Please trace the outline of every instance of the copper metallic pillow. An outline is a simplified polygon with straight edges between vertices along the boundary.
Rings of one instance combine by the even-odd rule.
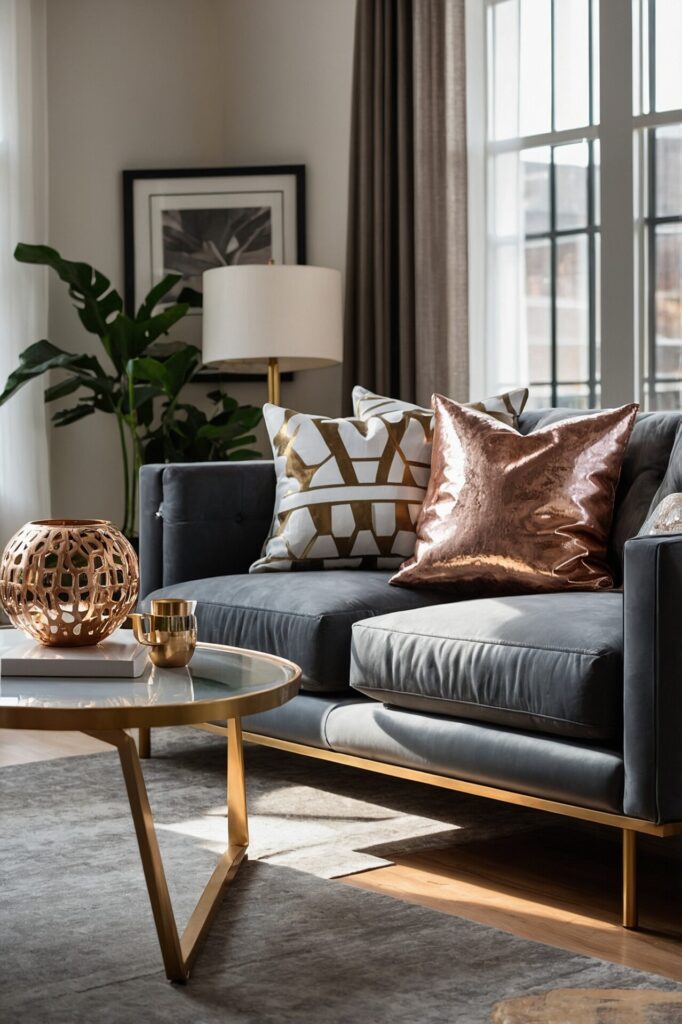
[[[616,490],[624,454],[638,407],[633,405],[554,423],[526,435],[437,394],[433,400],[435,420],[431,479],[418,521],[415,553],[390,581],[399,585],[451,588],[464,595],[493,595],[573,589],[600,590],[614,585],[606,554]]]

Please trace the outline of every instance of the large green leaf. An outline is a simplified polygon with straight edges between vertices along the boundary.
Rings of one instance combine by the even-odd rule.
[[[138,411],[144,404],[149,403],[155,398],[160,397],[163,393],[162,389],[154,385],[136,385],[133,390],[134,400],[134,406]]]
[[[108,330],[113,319],[121,312],[123,305],[121,297],[104,275],[86,263],[70,261],[63,258],[58,251],[48,246],[19,243],[14,252],[15,258],[20,262],[47,266],[54,270],[62,281],[66,283],[80,319],[86,330],[99,336],[109,356],[116,363],[108,338]]]
[[[109,337],[111,350],[115,355],[115,363],[124,371],[130,360],[143,356],[151,344],[164,334],[186,314],[187,306],[175,305],[150,318],[142,321],[133,320],[125,314],[119,315],[109,327]]]
[[[107,377],[97,359],[93,356],[69,353],[55,346],[47,340],[42,340],[35,343],[20,354],[20,366],[10,374],[0,398],[0,405],[4,404],[15,392],[31,380],[50,370],[56,369],[77,370],[83,384],[95,388],[101,392],[112,391],[113,381]]]
[[[83,403],[67,409],[61,410],[54,414],[51,421],[58,427],[65,426],[92,414],[95,412],[95,407],[91,404],[87,403]]]
[[[45,389],[44,394],[44,401],[47,403],[66,397],[79,389],[82,385],[81,377],[76,376],[71,376],[56,384]]]
[[[207,438],[211,440],[231,441],[235,438],[239,436],[243,429],[242,425],[236,422],[217,426],[211,421],[199,429],[198,436]]]
[[[135,319],[139,322],[149,320],[153,313],[155,307],[161,300],[174,286],[181,279],[181,275],[172,273],[167,275],[155,286],[150,291],[143,302],[140,306]]]
[[[186,285],[181,291],[178,297],[178,302],[187,304],[193,308],[202,308],[203,304],[203,296],[201,292]]]
[[[148,401],[140,403],[136,408],[136,412],[138,428],[150,428],[154,419],[155,411],[153,398],[148,400]]]
[[[136,380],[146,380],[159,386],[170,399],[176,398],[183,386],[191,380],[200,364],[201,358],[200,350],[193,346],[186,346],[175,352],[165,360],[161,360],[150,357],[145,357],[131,360],[128,366],[128,373]]]
[[[223,425],[234,422],[241,424],[245,429],[250,430],[255,428],[260,422],[262,418],[262,408],[253,406],[244,406],[238,407],[235,402],[235,408],[223,411],[218,413],[212,417],[211,422],[215,425]]]
[[[124,365],[131,359],[144,355],[148,348],[163,335],[167,334],[174,325],[186,314],[188,307],[184,305],[176,304],[155,315],[143,320],[131,320],[127,317],[120,316],[112,326],[113,343],[120,353]]]
[[[201,364],[201,354],[198,348],[188,345],[172,354],[164,364],[169,375],[172,398],[176,396],[184,385],[190,381]]]
[[[122,312],[108,327],[107,341],[106,346],[119,373],[124,374],[128,361],[136,355],[138,346],[136,340],[137,329],[134,321]]]
[[[140,340],[145,339],[147,346],[169,331],[177,322],[185,316],[188,311],[189,307],[186,303],[178,303],[145,320],[137,321],[136,326]]]
[[[132,358],[127,365],[127,374],[135,381],[146,381],[157,385],[163,393],[168,394],[170,389],[170,378],[166,366],[166,361],[159,360],[151,357]]]

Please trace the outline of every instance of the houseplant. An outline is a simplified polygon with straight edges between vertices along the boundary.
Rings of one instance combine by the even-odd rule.
[[[260,408],[241,405],[219,389],[206,396],[213,405],[209,415],[181,398],[181,392],[201,367],[201,352],[193,345],[184,345],[167,358],[159,359],[150,354],[150,347],[188,312],[191,301],[177,301],[155,314],[154,310],[180,278],[171,273],[150,290],[134,317],[125,314],[121,297],[102,273],[85,263],[66,260],[54,249],[47,246],[18,244],[14,254],[17,261],[50,267],[68,287],[70,296],[85,329],[99,338],[107,360],[106,369],[96,355],[66,351],[44,339],[34,343],[21,353],[19,366],[10,374],[0,398],[0,406],[27,382],[52,370],[64,371],[65,377],[44,390],[47,403],[79,393],[77,403],[54,413],[51,421],[60,428],[99,411],[115,416],[120,441],[125,507],[123,531],[129,538],[135,534],[138,472],[144,462],[224,460],[259,458],[261,454],[247,447],[257,440],[251,432],[262,418]]]

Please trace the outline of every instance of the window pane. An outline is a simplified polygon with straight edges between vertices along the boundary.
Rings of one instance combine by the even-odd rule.
[[[551,245],[549,241],[527,242],[525,253],[526,290],[525,301],[526,329],[528,352],[528,373],[530,381],[549,381],[552,377],[551,344]]]
[[[655,53],[656,57],[655,78],[655,106],[657,111],[674,109],[682,107],[682,4],[681,0],[655,0]]]
[[[600,123],[600,68],[599,51],[600,43],[599,28],[600,0],[593,0],[592,7],[592,124],[597,125]]]
[[[656,216],[682,216],[682,125],[658,128],[655,133],[656,143]]]
[[[587,125],[589,121],[589,0],[559,0],[554,6],[555,74],[555,130],[562,130]]]
[[[493,158],[492,165],[494,202],[493,207],[493,215],[491,227],[494,235],[499,239],[503,238],[518,239],[519,229],[519,188],[518,184],[519,164],[517,153],[502,153]]]
[[[679,410],[682,406],[682,383],[677,382],[657,383],[655,392],[652,396],[648,388],[646,392],[648,398],[647,407],[654,410]]]
[[[577,409],[585,409],[589,408],[589,386],[586,384],[579,384],[575,385],[560,385],[557,394],[557,406],[561,407]]]
[[[524,201],[524,228],[526,234],[534,234],[550,231],[550,174],[551,152],[550,147],[539,147],[534,149],[522,151],[520,155],[523,175]]]
[[[520,136],[527,136],[551,131],[551,0],[521,0],[520,53]]]
[[[497,139],[515,137],[518,133],[518,87],[519,79],[518,56],[518,23],[519,15],[518,0],[502,0],[491,8],[490,16],[492,24],[491,42],[492,48],[491,60],[493,75],[492,96],[493,100],[492,121],[493,137]]]
[[[589,379],[588,311],[589,305],[587,263],[587,238],[582,236],[557,240],[557,379],[565,381],[580,381]]]
[[[656,229],[656,276],[655,309],[656,331],[656,378],[682,378],[682,225],[662,225]]]
[[[525,347],[525,332],[519,329],[520,321],[520,303],[522,299],[522,288],[519,245],[515,242],[495,246],[492,256],[493,281],[494,285],[491,296],[490,317],[493,330],[494,365],[497,381],[508,380],[520,381],[527,379]]]
[[[555,178],[556,188],[556,225],[559,230],[586,227],[588,219],[587,192],[588,156],[588,144],[584,142],[575,144],[554,147]]]

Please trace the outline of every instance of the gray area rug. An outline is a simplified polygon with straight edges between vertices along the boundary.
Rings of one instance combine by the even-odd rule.
[[[300,869],[323,878],[333,878],[386,865],[399,853],[454,845],[465,831],[467,841],[535,829],[552,817],[412,783],[254,745],[246,745],[246,755],[250,832],[249,858]],[[146,777],[162,786],[168,768],[173,772],[173,785],[190,783],[194,792],[206,793],[206,800],[196,806],[197,813],[182,819],[157,817],[157,829],[193,837],[203,846],[218,854],[224,847],[226,799],[221,789],[226,755],[223,739],[192,729],[155,730],[152,737],[154,757],[143,764]]]
[[[378,859],[391,847],[407,848],[417,828],[419,847],[430,841],[451,842],[457,826],[491,828],[490,818],[476,820],[484,801],[458,800],[413,786],[251,747],[247,760],[255,853],[263,859],[245,864],[217,917],[187,987],[172,986],[165,981],[117,758],[113,753],[0,769],[0,1018],[1,1024],[170,1022],[200,1024],[216,1022],[319,1022],[323,1024],[421,1024],[536,1021],[589,1022],[587,1006],[601,1024],[630,1020],[623,994],[603,991],[630,989],[637,1020],[671,1024],[682,1020],[681,987],[660,978],[516,938],[493,929],[319,877],[359,849]],[[154,739],[158,755],[144,765],[179,924],[183,924],[215,863],[212,835],[197,835],[204,815],[220,823],[224,761],[221,741],[204,734],[178,730]],[[538,818],[515,811],[508,827],[527,827]],[[506,818],[496,818],[495,828],[505,828]],[[312,836],[315,855],[305,846]]]

